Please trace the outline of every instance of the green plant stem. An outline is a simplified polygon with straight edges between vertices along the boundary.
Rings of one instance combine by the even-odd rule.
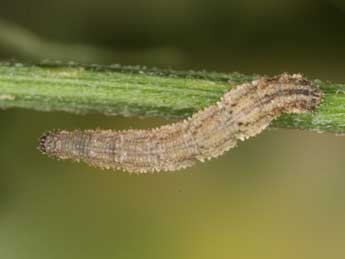
[[[0,108],[24,108],[42,111],[63,111],[81,114],[92,113],[100,113],[108,115],[141,116],[139,117],[154,116],[168,118],[184,118],[201,109],[215,103],[226,91],[239,84],[256,79],[257,75],[228,74],[188,71],[176,71],[114,65],[106,67],[97,65],[81,66],[74,64],[62,64],[58,63],[50,64],[28,65],[9,63],[0,63]],[[294,115],[284,114],[271,125],[275,127],[307,129],[315,131],[345,133],[345,85],[322,82],[318,80],[314,80],[316,84],[320,86],[325,95],[322,105],[313,113]]]

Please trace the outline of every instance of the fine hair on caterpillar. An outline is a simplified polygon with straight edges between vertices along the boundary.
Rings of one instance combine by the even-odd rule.
[[[39,149],[48,156],[59,159],[69,159],[77,161],[83,161],[92,166],[107,169],[120,169],[132,172],[140,173],[160,171],[174,171],[191,166],[198,161],[204,161],[221,155],[225,152],[236,146],[239,140],[243,141],[260,133],[275,119],[283,113],[297,113],[312,112],[322,101],[322,92],[314,84],[298,74],[291,75],[283,74],[275,77],[262,77],[257,80],[239,85],[233,88],[222,97],[220,101],[194,114],[188,119],[172,124],[153,129],[141,130],[114,131],[110,130],[76,130],[72,131],[58,130],[49,132],[41,137]]]

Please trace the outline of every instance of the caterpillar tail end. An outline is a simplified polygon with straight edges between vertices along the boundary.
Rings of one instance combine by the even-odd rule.
[[[53,137],[56,133],[56,131],[51,131],[44,133],[39,139],[39,144],[37,148],[42,154],[49,155],[48,148],[48,143],[52,136]]]
[[[37,148],[42,154],[47,154],[46,145],[46,141],[49,134],[50,133],[44,133],[39,139],[39,144]]]

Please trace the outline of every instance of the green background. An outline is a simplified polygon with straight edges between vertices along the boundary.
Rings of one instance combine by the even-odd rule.
[[[118,129],[154,127],[168,122],[162,119],[114,118],[97,115],[78,116],[64,113],[48,113],[14,109],[0,112],[0,259],[72,258],[149,258],[196,258],[345,258],[345,137],[292,130],[268,130],[256,138],[247,141],[218,159],[178,172],[149,175],[131,175],[121,172],[102,171],[82,164],[50,160],[36,150],[39,136],[45,131],[56,128],[81,129],[100,127]],[[18,39],[28,49],[18,49],[15,44],[5,44],[4,31],[0,31],[0,60],[8,60],[14,58],[20,61],[33,62],[45,58],[107,64],[114,63],[147,65],[180,69],[203,69],[230,72],[253,73],[274,75],[283,72],[301,72],[309,77],[344,83],[345,33],[345,4],[341,1],[292,0],[240,1],[180,0],[171,1],[153,0],[112,1],[108,0],[30,0],[0,0],[0,18],[5,23],[13,23],[40,37],[42,45],[32,45]],[[91,48],[100,55],[87,51],[61,51],[61,46],[79,46]],[[46,41],[57,43],[51,48],[44,47]]]

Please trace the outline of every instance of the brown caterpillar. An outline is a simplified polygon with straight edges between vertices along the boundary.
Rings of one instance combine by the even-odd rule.
[[[204,161],[221,155],[226,151],[236,146],[239,139],[242,141],[263,131],[272,121],[283,113],[301,113],[313,111],[321,101],[322,97],[321,91],[309,81],[305,79],[300,75],[293,75],[283,74],[272,78],[264,78],[240,85],[226,93],[218,103],[196,113],[192,117],[174,124],[162,126],[156,129],[119,131],[104,130],[68,131],[55,131],[49,132],[41,137],[40,150],[52,157],[59,159],[71,159],[77,161],[81,160],[92,166],[108,169],[122,169],[132,172],[141,173],[159,171],[173,171],[191,166],[197,161]]]

